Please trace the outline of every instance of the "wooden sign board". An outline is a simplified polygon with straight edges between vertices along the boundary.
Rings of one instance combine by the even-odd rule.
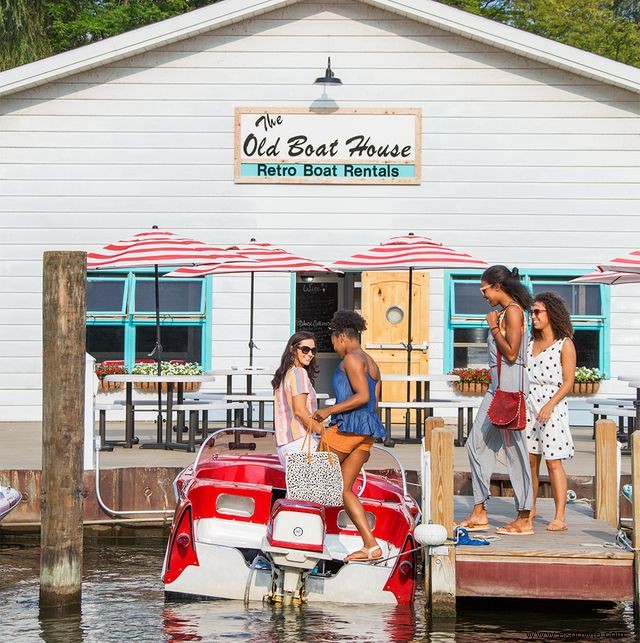
[[[235,111],[235,183],[330,183],[353,184],[419,184],[421,164],[421,109],[338,109],[252,108],[238,107]]]

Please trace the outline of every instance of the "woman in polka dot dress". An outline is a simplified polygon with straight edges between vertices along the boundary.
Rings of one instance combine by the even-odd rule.
[[[565,397],[573,387],[576,362],[576,352],[571,338],[573,334],[569,311],[563,299],[553,292],[542,292],[536,295],[532,308],[532,339],[529,344],[527,369],[530,383],[530,391],[527,400],[527,424],[526,431],[533,483],[534,506],[531,513],[534,517],[536,512],[535,503],[538,489],[540,460],[544,457],[548,469],[555,506],[555,516],[546,529],[550,531],[563,531],[567,529],[565,514],[567,490],[567,477],[562,464],[563,460],[574,456],[574,447],[570,431],[567,402]]]

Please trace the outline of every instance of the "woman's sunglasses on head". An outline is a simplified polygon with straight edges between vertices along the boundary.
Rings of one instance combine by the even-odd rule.
[[[318,350],[314,347],[306,346],[307,345],[303,345],[301,346],[297,346],[296,349],[303,353],[305,355],[311,353],[312,355],[316,355],[317,351]]]

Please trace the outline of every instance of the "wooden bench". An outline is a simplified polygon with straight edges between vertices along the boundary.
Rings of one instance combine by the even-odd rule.
[[[173,410],[177,412],[189,413],[188,430],[188,441],[186,444],[188,452],[195,452],[195,439],[196,433],[199,427],[199,414],[202,412],[203,417],[202,426],[203,439],[207,437],[209,432],[208,425],[208,413],[211,411],[235,411],[237,421],[241,416],[242,412],[246,409],[247,404],[240,402],[215,401],[217,400],[199,402],[191,400],[182,404],[173,404]],[[177,437],[177,444],[182,444],[182,432],[178,426]],[[248,445],[248,448],[255,449],[255,442],[252,447]]]
[[[126,446],[127,444],[125,440],[106,440],[106,412],[110,410],[122,410],[124,405],[124,400],[121,405],[120,401],[114,401],[112,402],[94,402],[94,410],[99,412],[99,425],[100,451],[113,451],[113,446]],[[140,441],[134,436],[133,443],[137,444]]]
[[[417,402],[380,402],[378,406],[381,416],[384,411],[384,421],[387,432],[386,445],[391,440],[391,411],[396,409],[417,411],[416,432],[416,439],[412,440],[407,435],[404,442],[420,442],[422,435],[422,412],[425,412],[425,419],[433,414],[434,409],[455,408],[458,412],[458,436],[455,442],[455,446],[463,446],[467,440],[464,431],[464,412],[467,411],[467,436],[473,424],[473,410],[479,408],[482,399],[439,399]]]

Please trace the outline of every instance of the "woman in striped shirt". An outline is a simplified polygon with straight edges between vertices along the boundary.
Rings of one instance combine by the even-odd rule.
[[[322,424],[312,418],[318,407],[316,393],[313,386],[319,369],[316,363],[316,344],[315,337],[311,332],[300,331],[290,337],[283,353],[280,364],[271,383],[274,390],[274,416],[276,447],[278,456],[283,466],[285,466],[286,454],[301,450],[308,432],[311,443],[311,450],[315,451],[317,447],[317,437],[313,434],[322,431]]]

